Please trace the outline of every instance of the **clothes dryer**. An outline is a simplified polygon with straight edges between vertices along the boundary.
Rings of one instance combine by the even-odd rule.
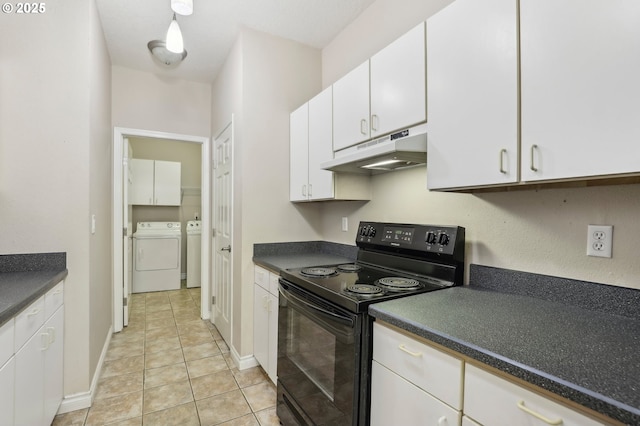
[[[138,222],[136,232],[133,236],[134,248],[134,265],[132,289],[134,293],[148,292],[180,289],[181,261],[181,243],[182,237],[181,224],[177,222]]]

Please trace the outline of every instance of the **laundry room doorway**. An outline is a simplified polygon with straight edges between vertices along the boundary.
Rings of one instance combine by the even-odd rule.
[[[201,234],[201,293],[200,314],[203,319],[211,318],[210,304],[206,302],[211,299],[210,290],[210,256],[211,226],[210,222],[211,188],[210,180],[211,160],[210,139],[205,137],[115,127],[114,132],[113,159],[113,314],[113,332],[120,332],[128,322],[128,308],[132,285],[131,272],[134,261],[131,241],[136,222],[179,222],[183,229],[183,235],[186,242],[186,223],[190,220],[200,220],[202,225]],[[132,162],[137,168],[150,162],[157,163],[158,169],[178,164],[179,188],[173,188],[174,195],[156,192],[155,196],[140,195],[132,185],[132,181],[137,173],[139,179],[143,179],[143,171],[132,172]],[[179,258],[182,265],[182,278],[186,278],[186,243],[184,249]],[[163,201],[157,197],[170,197]],[[182,163],[186,166],[180,173]],[[161,176],[154,176],[160,182]],[[137,201],[130,202],[135,196]]]

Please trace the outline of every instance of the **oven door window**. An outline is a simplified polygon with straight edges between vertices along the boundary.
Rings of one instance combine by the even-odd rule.
[[[314,425],[351,425],[357,402],[354,393],[358,386],[359,357],[358,350],[360,337],[359,324],[357,316],[321,301],[305,292],[281,287],[279,319],[279,337],[278,380],[296,404],[296,408],[288,407],[289,410],[301,409],[300,417],[311,420]]]

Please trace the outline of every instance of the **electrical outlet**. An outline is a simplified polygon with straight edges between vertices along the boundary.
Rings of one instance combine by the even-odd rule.
[[[613,226],[607,225],[588,225],[587,252],[588,257],[589,256],[612,258],[612,238]]]
[[[347,232],[348,230],[348,217],[342,217],[341,228],[343,232]]]

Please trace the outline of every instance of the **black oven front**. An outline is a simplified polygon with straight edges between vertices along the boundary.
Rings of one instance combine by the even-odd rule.
[[[357,425],[361,405],[359,391],[361,387],[360,381],[362,341],[368,333],[363,333],[365,314],[350,312],[330,303],[287,281],[280,281],[278,347],[277,415],[283,425]]]

